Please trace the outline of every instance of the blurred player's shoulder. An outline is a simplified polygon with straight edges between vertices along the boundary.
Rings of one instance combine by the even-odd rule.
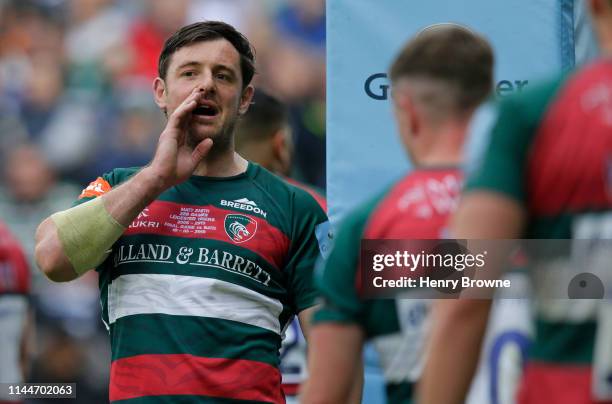
[[[319,204],[323,210],[327,212],[327,201],[322,190],[289,177],[282,177],[286,182],[299,188],[305,191],[313,197]]]
[[[0,294],[27,294],[30,290],[30,282],[31,276],[29,270],[29,266],[24,252],[19,242],[10,232],[8,228],[4,224],[0,222]]]
[[[364,238],[404,238],[408,237],[433,238],[439,238],[438,230],[457,205],[464,178],[459,168],[450,166],[422,169],[416,169],[392,184],[377,195],[354,210],[351,215],[365,226],[363,233]]]

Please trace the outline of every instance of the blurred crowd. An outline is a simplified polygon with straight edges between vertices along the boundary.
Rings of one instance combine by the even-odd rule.
[[[157,57],[166,37],[181,26],[199,20],[222,20],[234,25],[250,39],[256,49],[257,67],[255,85],[274,94],[288,106],[295,150],[293,177],[321,188],[325,188],[325,0],[0,0],[0,217],[22,243],[30,260],[33,277],[33,298],[37,327],[33,366],[28,381],[51,382],[69,381],[80,383],[76,402],[93,403],[107,401],[108,368],[110,357],[106,333],[100,320],[96,273],[92,273],[71,284],[52,284],[39,274],[32,259],[36,226],[51,213],[68,208],[86,184],[112,168],[144,165],[150,159],[165,119],[153,102],[152,83],[157,71]]]

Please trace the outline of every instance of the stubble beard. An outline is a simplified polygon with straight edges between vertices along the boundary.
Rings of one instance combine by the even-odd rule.
[[[216,156],[224,154],[233,148],[233,140],[234,132],[238,118],[237,115],[223,125],[218,132],[210,136],[201,137],[194,129],[190,129],[187,135],[186,142],[191,148],[195,148],[200,142],[206,138],[210,138],[213,140],[213,144],[207,155],[208,158],[214,159]]]

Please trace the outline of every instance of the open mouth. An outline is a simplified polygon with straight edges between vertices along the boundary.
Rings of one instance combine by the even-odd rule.
[[[206,116],[211,117],[216,116],[218,113],[218,109],[215,107],[211,105],[199,105],[193,112],[194,115]]]

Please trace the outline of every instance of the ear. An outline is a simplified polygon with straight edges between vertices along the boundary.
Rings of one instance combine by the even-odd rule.
[[[239,110],[238,108],[239,115],[245,115],[248,110],[250,106],[254,93],[254,87],[250,85],[243,90],[240,100]]]
[[[283,174],[289,176],[291,169],[291,148],[288,140],[287,135],[284,131],[286,129],[280,129],[273,135],[272,140],[272,151],[274,160],[278,163],[279,167],[279,171]]]
[[[408,126],[409,131],[413,136],[417,136],[421,127],[420,116],[414,103],[410,96],[407,92],[403,92],[398,94],[394,101],[395,102],[395,106],[399,113],[403,115],[402,123]]]
[[[600,1],[596,0],[589,0],[588,3],[590,10],[592,15],[596,15],[600,14],[602,9],[602,5]]]
[[[609,1],[605,0],[589,0],[588,3],[590,11],[592,17],[597,17],[605,15],[610,15],[612,12],[612,6]]]
[[[411,132],[415,135],[413,136],[418,136],[420,131],[421,125],[421,117],[418,110],[415,105],[413,101],[409,99],[407,108],[407,112],[409,117],[409,121]]]
[[[165,82],[162,78],[158,77],[153,81],[153,87],[155,102],[159,107],[159,108],[165,112],[167,108],[166,95],[166,86]]]

